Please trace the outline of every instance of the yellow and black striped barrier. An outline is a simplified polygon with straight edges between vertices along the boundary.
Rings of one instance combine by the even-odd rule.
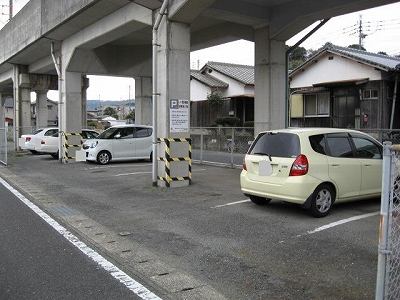
[[[70,159],[74,159],[77,157],[69,155],[69,148],[79,148],[79,150],[82,149],[83,141],[83,139],[80,133],[64,133],[63,131],[62,135],[64,136],[65,143],[64,141],[63,147],[65,148],[63,159],[66,163]],[[69,140],[71,137],[75,137],[79,138],[79,144],[70,143]]]
[[[165,157],[157,157],[157,160],[164,161],[165,165],[165,176],[158,176],[158,180],[165,181],[166,183],[166,187],[170,187],[171,182],[176,181],[181,181],[188,180],[191,185],[192,173],[192,153],[191,138],[159,138],[158,142],[165,142]],[[171,157],[171,142],[188,142],[188,157]],[[188,161],[188,175],[180,177],[171,177],[171,162],[180,162],[183,161]]]

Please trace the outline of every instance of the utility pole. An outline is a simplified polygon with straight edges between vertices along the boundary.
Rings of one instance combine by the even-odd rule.
[[[13,15],[13,7],[12,0],[9,0],[9,5],[1,5],[2,11],[1,15],[9,16],[8,17],[8,22],[12,19]],[[3,9],[6,8],[10,9],[8,13],[3,13]]]
[[[9,21],[12,19],[13,15],[13,5],[12,0],[9,0]]]
[[[363,33],[363,31],[362,16],[360,13],[359,18],[359,44],[358,42],[360,51],[363,46],[364,42],[364,40],[367,35]]]

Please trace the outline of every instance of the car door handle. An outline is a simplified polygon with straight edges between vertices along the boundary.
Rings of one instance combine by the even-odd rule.
[[[331,166],[335,167],[339,166],[339,164],[331,164]]]

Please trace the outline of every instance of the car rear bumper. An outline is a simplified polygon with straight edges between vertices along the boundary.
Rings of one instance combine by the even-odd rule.
[[[25,145],[25,149],[30,150],[36,150],[35,147],[35,145],[31,143],[28,144],[27,142]]]
[[[288,177],[282,184],[275,184],[263,182],[253,181],[249,179],[246,175],[246,171],[242,171],[240,178],[241,189],[244,194],[252,195],[299,204],[304,204],[309,196],[312,194],[315,189],[322,181],[307,175],[301,176]]]

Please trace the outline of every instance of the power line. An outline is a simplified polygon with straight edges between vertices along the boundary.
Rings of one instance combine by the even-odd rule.
[[[397,44],[398,38],[398,32],[400,28],[400,19],[396,19],[373,21],[364,21],[360,16],[360,20],[352,24],[341,28],[339,27],[335,30],[319,35],[311,36],[307,42],[309,49],[317,49],[329,42],[339,45],[342,45],[349,37],[354,38],[354,42],[348,42],[348,44],[368,44],[368,36],[375,35],[374,41],[378,37],[377,33],[384,33],[384,41],[393,40],[390,46],[391,49],[381,49],[389,54],[397,55],[399,53]],[[393,38],[388,37],[393,31]],[[377,46],[375,42],[373,46]]]

